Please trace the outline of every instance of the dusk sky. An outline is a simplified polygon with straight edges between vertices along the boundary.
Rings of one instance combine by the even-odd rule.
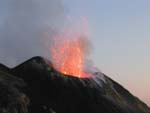
[[[62,0],[62,4],[65,8],[65,12],[69,16],[76,19],[80,20],[80,17],[86,17],[88,22],[88,26],[89,38],[92,44],[91,54],[89,57],[100,70],[107,75],[113,79],[121,84],[131,92],[149,105],[150,105],[150,65],[150,6],[150,0]],[[29,0],[24,1],[24,3],[18,2],[18,0],[0,0],[0,61],[7,65],[11,65],[16,64],[16,62],[22,62],[26,60],[30,57],[36,55],[43,55],[43,51],[45,48],[39,47],[41,38],[35,38],[36,36],[40,37],[38,34],[34,35],[32,34],[42,29],[40,25],[45,25],[45,23],[50,19],[50,25],[56,23],[53,21],[61,22],[61,21],[56,14],[63,13],[61,5],[52,0],[54,2],[45,2],[41,5],[42,1],[37,0],[39,3],[35,5],[28,6]],[[15,7],[11,7],[13,2],[14,1],[14,3],[18,3],[18,5],[12,5]],[[38,7],[35,6],[40,6],[41,9],[37,11]],[[19,61],[17,61],[15,57],[19,57]],[[22,10],[23,14],[18,16]],[[32,16],[28,17],[26,20],[26,16]],[[22,30],[22,25],[24,27]],[[33,39],[31,42],[31,37]],[[53,18],[57,17],[57,19]],[[42,0],[47,1],[49,0]],[[38,30],[37,29],[40,26]]]
[[[148,104],[150,103],[150,73],[150,30],[150,1],[148,0],[64,0],[69,10],[70,15],[74,17],[85,16],[88,18],[89,27],[90,35],[90,39],[93,45],[91,58],[94,62],[97,67],[103,72],[120,83],[135,95],[139,97],[143,100]]]

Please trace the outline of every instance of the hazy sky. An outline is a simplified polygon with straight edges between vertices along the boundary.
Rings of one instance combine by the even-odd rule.
[[[94,60],[95,65],[97,65],[100,70],[120,83],[126,88],[128,89],[134,94],[149,104],[150,102],[150,44],[150,4],[150,0],[64,0],[70,12],[70,15],[75,17],[82,16],[87,16],[89,23],[90,38],[93,44],[92,55],[92,60]]]
[[[94,62],[97,67],[103,72],[121,84],[135,95],[139,97],[143,100],[150,105],[150,81],[149,83],[150,75],[150,30],[150,0],[63,0],[62,4],[56,1],[60,0],[0,0],[0,61],[5,64],[14,64],[17,62],[21,62],[35,55],[43,55],[47,47],[43,47],[43,42],[41,42],[41,36],[43,41],[47,40],[44,33],[48,30],[52,31],[51,25],[64,21],[63,17],[64,13],[73,18],[86,17],[88,21],[89,27],[89,37],[93,45],[91,54],[91,58]],[[64,5],[65,9],[61,6]]]

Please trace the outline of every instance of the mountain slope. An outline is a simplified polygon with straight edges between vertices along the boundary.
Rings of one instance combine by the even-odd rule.
[[[32,113],[49,113],[54,111],[57,113],[150,113],[150,109],[142,102],[137,98],[133,96],[133,95],[120,85],[102,73],[98,72],[92,73],[96,76],[101,76],[105,77],[102,79],[98,79],[98,81],[88,78],[81,79],[69,76],[67,76],[55,70],[50,62],[40,57],[35,57],[31,59],[16,67],[12,69],[11,68],[11,73],[17,77],[21,78],[22,79],[26,82],[27,86],[24,91],[25,94],[29,97],[31,102],[30,101],[29,112]]]
[[[22,92],[21,87],[22,89],[25,85],[25,82],[24,84],[23,80],[17,78],[7,73],[6,71],[4,72],[5,69],[3,67],[2,71],[0,68],[0,113],[27,113],[28,109],[27,106],[29,102],[29,100],[27,96]]]

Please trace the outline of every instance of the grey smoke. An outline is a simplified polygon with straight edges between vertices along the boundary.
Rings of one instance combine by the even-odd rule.
[[[3,1],[1,0],[0,3],[0,62],[1,62],[8,66],[14,66],[22,62],[27,59],[37,55],[44,56],[48,56],[49,52],[48,44],[50,43],[50,37],[57,32],[58,28],[60,28],[62,24],[63,19],[65,12],[64,8],[61,1],[59,0],[7,0]]]

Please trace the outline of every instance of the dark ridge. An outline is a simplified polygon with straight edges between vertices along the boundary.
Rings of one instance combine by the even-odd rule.
[[[19,67],[23,66],[27,64],[35,61],[39,63],[47,63],[44,61],[46,61],[43,57],[39,56],[34,56],[36,57],[33,57],[30,59],[20,64],[13,68],[11,69],[15,69]]]
[[[102,84],[102,86],[98,86],[98,84],[88,78],[80,79],[78,78],[65,75],[55,70],[50,62],[41,57],[33,57],[33,58],[16,67],[11,70],[12,74],[22,79],[27,83],[27,87],[25,88],[24,93],[30,98],[31,102],[29,108],[30,113],[45,113],[45,112],[49,113],[49,111],[54,111],[57,113],[150,113],[150,109],[138,99],[135,97],[128,91],[116,82],[111,79],[105,75],[104,77],[105,77],[106,82],[99,81],[103,83]]]
[[[0,113],[150,113],[150,108],[136,97],[131,94],[131,93],[118,83],[113,80],[104,74],[99,72],[93,73],[93,76],[101,76],[101,73],[104,78],[98,77],[97,82],[90,78],[79,78],[63,74],[54,69],[50,61],[38,56],[39,57],[34,57],[19,65],[11,69],[10,69],[3,65],[0,65]]]
[[[27,108],[29,101],[29,100],[27,96],[23,93],[22,88],[24,88],[25,84],[23,81],[24,80],[18,79],[19,78],[13,76],[13,75],[8,74],[5,70],[5,73],[4,71],[0,69],[0,113],[27,113],[28,111],[28,106]]]
[[[16,76],[22,76],[21,72],[22,73],[23,72],[24,73],[31,72],[31,74],[34,69],[35,71],[36,72],[43,73],[42,77],[44,75],[48,77],[52,76],[54,74],[50,74],[49,71],[51,70],[52,73],[56,73],[55,74],[53,77],[56,79],[60,79],[63,80],[63,79],[67,80],[71,82],[71,81],[75,81],[81,83],[83,83],[84,80],[84,83],[88,85],[89,82],[91,82],[91,79],[89,78],[84,78],[80,79],[80,78],[69,75],[66,75],[60,72],[59,72],[55,69],[54,68],[52,63],[48,60],[42,57],[39,56],[33,57],[30,59],[15,67],[11,69],[11,72],[14,73],[18,72],[21,74]]]
[[[46,110],[44,112],[43,105],[48,111],[48,109],[52,109],[58,113],[102,113],[100,112],[107,113],[113,113],[113,112],[117,113],[121,113],[122,110],[110,101],[106,99],[102,96],[100,95],[101,91],[94,87],[90,87],[91,82],[89,80],[89,86],[83,84],[78,78],[65,76],[51,68],[51,71],[47,72],[47,66],[40,68],[37,66],[31,63],[34,59],[28,61],[31,61],[26,63],[28,64],[21,65],[18,67],[12,70],[14,75],[18,76],[23,79],[24,79],[28,86],[25,92],[27,95],[31,100],[31,105],[29,108],[30,112],[32,113],[36,112],[37,113],[45,112]]]
[[[6,71],[10,71],[10,68],[0,63],[0,70]]]
[[[134,107],[135,108],[134,112],[135,111],[138,113],[140,113],[139,110],[140,112],[140,108],[141,110],[142,108],[145,113],[149,113],[150,112],[150,108],[143,102],[137,97],[136,97],[133,95],[126,89],[121,85],[115,81],[113,80],[109,77],[105,75],[104,75],[107,80],[111,82],[111,88],[112,86],[114,90],[115,88],[115,90],[118,94],[116,95],[120,94],[118,95],[123,99],[121,100],[126,100],[127,105]],[[117,100],[118,96],[116,99],[114,98],[116,100]],[[144,107],[145,109],[143,109]]]

